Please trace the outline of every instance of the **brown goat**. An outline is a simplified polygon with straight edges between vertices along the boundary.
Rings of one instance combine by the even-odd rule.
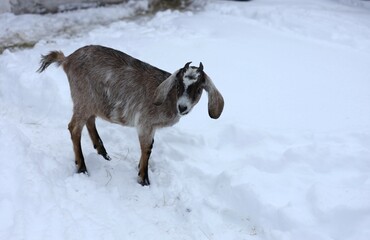
[[[209,116],[216,119],[221,115],[224,105],[224,101],[222,96],[204,71],[201,62],[199,67],[190,66],[190,61],[182,68],[171,74],[132,57],[122,52],[102,46],[91,45],[83,47],[66,57],[62,52],[52,51],[48,55],[42,56],[41,65],[37,72],[43,72],[50,64],[55,63],[62,66],[68,78],[73,102],[73,115],[68,127],[72,139],[78,173],[87,173],[86,167],[80,143],[82,129],[86,125],[94,146],[98,153],[107,160],[111,160],[96,129],[95,121],[96,117],[100,117],[108,121],[126,126],[136,127],[141,147],[141,156],[139,164],[138,182],[143,185],[149,185],[148,168],[148,163],[154,141],[155,129],[173,125],[178,122],[181,116],[186,115],[198,103],[203,89],[208,92],[208,102]]]

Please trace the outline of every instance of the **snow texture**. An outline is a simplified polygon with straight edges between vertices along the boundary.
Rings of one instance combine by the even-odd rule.
[[[170,239],[241,240],[245,239],[338,240],[368,240],[370,234],[370,10],[364,1],[297,0],[261,0],[247,2],[211,1],[199,12],[161,11],[151,18],[120,19],[121,13],[130,11],[119,6],[99,9],[99,17],[104,24],[97,24],[91,9],[45,16],[0,14],[1,23],[0,36],[23,36],[36,41],[34,48],[5,50],[0,57],[0,239],[54,239]],[[110,163],[97,155],[85,129],[81,140],[89,175],[76,174],[72,145],[67,127],[72,111],[68,82],[61,68],[51,67],[41,74],[36,73],[41,55],[53,50],[62,50],[66,55],[87,44],[100,44],[118,49],[170,72],[175,71],[191,60],[196,67],[200,61],[225,99],[225,109],[219,120],[208,118],[206,94],[193,110],[176,125],[157,132],[149,170],[151,185],[144,188],[136,182],[140,151],[136,130],[99,120],[97,126],[111,159]],[[46,37],[47,29],[64,27],[71,20],[86,21],[78,34],[65,34],[58,31]]]

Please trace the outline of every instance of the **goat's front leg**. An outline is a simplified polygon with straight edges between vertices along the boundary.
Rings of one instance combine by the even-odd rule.
[[[138,181],[142,186],[149,185],[150,185],[150,183],[148,173],[148,164],[150,156],[154,141],[153,139],[154,135],[154,131],[150,129],[150,131],[143,132],[139,132],[139,138],[141,150],[141,156],[139,164]]]

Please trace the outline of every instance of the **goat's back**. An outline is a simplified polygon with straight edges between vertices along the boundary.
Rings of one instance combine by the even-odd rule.
[[[110,48],[93,45],[80,48],[66,58],[63,63],[63,67],[68,77],[71,90],[72,99],[74,103],[74,112],[81,112],[81,114],[94,115],[101,117],[114,122],[118,122],[129,125],[133,125],[133,121],[137,112],[153,112],[153,95],[158,85],[171,74],[121,52]]]

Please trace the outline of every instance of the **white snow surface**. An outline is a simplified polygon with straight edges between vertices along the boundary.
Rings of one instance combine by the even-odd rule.
[[[51,22],[57,28],[70,18],[95,22],[94,15],[88,10],[52,15],[36,16],[38,24],[34,24],[31,16],[15,16],[7,13],[0,16],[9,29],[22,34],[26,26],[32,25],[35,34],[29,33],[32,39],[41,38],[32,49],[5,50],[0,57],[0,239],[91,239],[168,239],[241,240],[245,239],[340,240],[369,240],[370,231],[370,8],[362,1],[304,0],[258,0],[249,2],[211,1],[199,12],[168,11],[157,13],[154,17],[128,20],[113,17],[123,11],[119,5],[116,10],[99,8],[99,16],[109,20],[103,25],[94,25],[76,35],[54,34],[46,39],[40,32]],[[66,55],[87,44],[100,44],[118,49],[172,73],[190,60],[197,66],[201,60],[205,69],[225,98],[225,110],[218,120],[209,119],[207,112],[207,98],[206,93],[197,106],[175,126],[157,131],[149,172],[151,183],[150,187],[143,187],[136,182],[140,151],[136,130],[98,120],[98,130],[112,159],[109,163],[96,153],[85,129],[81,140],[89,175],[76,174],[72,145],[67,127],[72,111],[68,82],[62,69],[51,66],[42,74],[36,73],[41,55],[53,50],[62,50]],[[4,36],[3,26],[0,33]]]

